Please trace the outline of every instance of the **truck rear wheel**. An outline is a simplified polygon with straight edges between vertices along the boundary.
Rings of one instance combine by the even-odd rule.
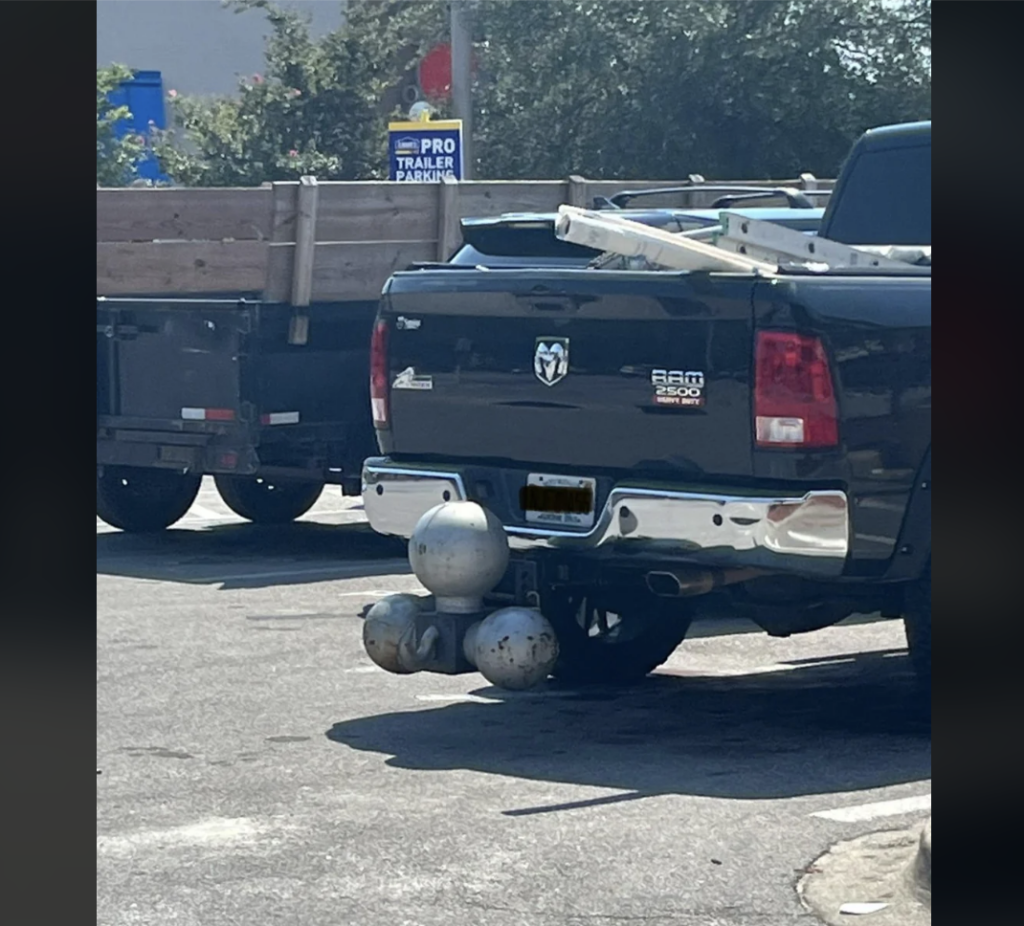
[[[324,483],[272,479],[264,477],[217,475],[215,481],[220,496],[232,511],[244,518],[258,524],[280,524],[292,521],[308,511],[321,495],[324,487]]]
[[[104,467],[103,475],[97,477],[97,515],[107,523],[128,532],[151,532],[165,529],[180,519],[189,510],[200,488],[201,476],[168,470],[133,467],[109,467]]]
[[[597,684],[625,685],[638,682],[667,660],[684,639],[692,619],[687,609],[679,600],[655,596],[644,590],[637,590],[621,596],[622,602],[593,597],[586,592],[554,595],[542,602],[542,611],[552,623],[558,636],[560,653],[552,675],[559,680],[578,685]]]
[[[910,658],[920,687],[924,690],[929,690],[931,685],[931,665],[932,633],[931,610],[931,569],[929,564],[924,576],[907,591],[904,610],[904,625]]]

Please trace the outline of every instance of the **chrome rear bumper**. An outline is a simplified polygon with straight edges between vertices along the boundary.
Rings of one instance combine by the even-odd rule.
[[[621,484],[613,487],[591,530],[583,531],[539,529],[505,525],[512,550],[553,549],[568,551],[617,551],[724,566],[745,566],[834,577],[842,572],[849,548],[849,508],[846,493],[836,490],[809,491],[794,497],[723,495]],[[366,460],[363,470],[363,504],[372,528],[379,533],[409,538],[422,513],[443,502],[468,499],[463,479],[458,470],[393,464],[387,457]]]

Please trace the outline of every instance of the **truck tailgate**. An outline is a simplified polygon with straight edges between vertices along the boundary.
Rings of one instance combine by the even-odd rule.
[[[589,472],[623,470],[696,479],[706,476],[748,476],[752,470],[750,383],[753,339],[752,278],[746,276],[584,271],[445,271],[397,273],[386,288],[380,317],[389,324],[390,433],[381,440],[395,457],[521,463],[574,471],[583,459]]]

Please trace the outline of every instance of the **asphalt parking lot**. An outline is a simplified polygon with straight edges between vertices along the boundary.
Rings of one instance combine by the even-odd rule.
[[[612,924],[636,921],[684,926],[745,926],[821,922],[802,900],[797,887],[828,847],[872,832],[912,828],[929,816],[931,781],[930,721],[914,697],[901,624],[868,619],[787,639],[773,639],[740,620],[700,624],[664,667],[631,691],[548,686],[517,695],[492,689],[478,676],[390,675],[376,668],[361,649],[361,609],[393,591],[420,590],[399,545],[370,532],[357,502],[331,489],[300,523],[270,530],[241,522],[206,485],[189,515],[163,535],[129,536],[97,523],[98,685],[98,924],[377,924],[421,926]],[[853,882],[847,901],[885,900],[886,885]]]

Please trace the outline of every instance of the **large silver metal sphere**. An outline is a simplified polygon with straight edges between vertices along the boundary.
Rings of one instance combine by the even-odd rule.
[[[443,503],[427,511],[418,522],[409,541],[409,557],[411,566],[418,580],[436,596],[437,610],[452,613],[468,613],[482,608],[482,596],[491,591],[504,575],[509,561],[508,541],[502,524],[494,514],[474,502],[459,501]]]
[[[372,606],[364,618],[363,633],[364,648],[374,663],[387,671],[398,674],[408,674],[415,671],[415,661],[410,657],[414,650],[415,618],[421,607],[421,599],[411,594],[394,594],[381,599]]]
[[[553,628],[546,618],[536,609],[521,607],[507,607],[494,612],[479,623],[472,626],[464,641],[464,655],[492,685],[506,689],[520,690],[532,687],[545,679],[553,668],[558,656],[558,640]]]

